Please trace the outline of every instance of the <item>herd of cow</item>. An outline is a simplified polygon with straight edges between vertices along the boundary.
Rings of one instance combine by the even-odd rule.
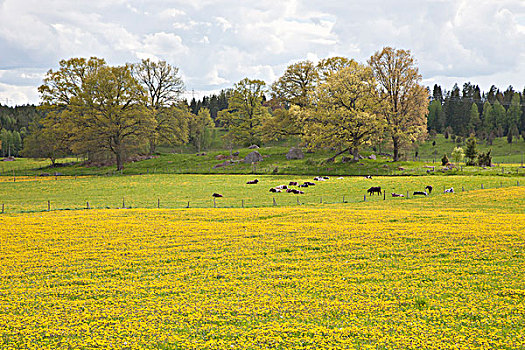
[[[297,194],[304,194],[304,191],[295,188],[291,188],[292,186],[300,188],[305,188],[316,185],[314,182],[306,181],[300,184],[296,181],[290,181],[288,185],[281,185],[270,188],[269,192],[275,193],[279,193],[283,192]],[[329,179],[329,177],[324,176],[322,177],[315,177],[313,181],[325,181]],[[249,184],[256,184],[260,181],[257,179],[246,182]]]
[[[269,192],[275,193],[279,193],[283,192],[297,194],[304,194],[304,191],[296,188],[290,188],[293,187],[304,188],[317,185],[313,182],[306,181],[301,184],[296,181],[290,181],[288,185],[281,185],[270,188]],[[424,196],[428,196],[433,191],[433,186],[427,185],[424,191],[414,191],[413,194],[415,196],[420,195]],[[381,186],[372,186],[367,191],[368,195],[376,194],[381,195],[383,192]],[[314,178],[314,181],[325,181],[330,178],[326,176],[319,176]],[[246,184],[258,184],[260,180],[255,179],[247,182]],[[444,190],[444,193],[454,193],[454,189],[452,187]],[[405,195],[393,192],[391,195],[393,197],[403,197]],[[217,193],[213,193],[212,197],[223,197],[222,195]],[[365,176],[366,179],[372,179],[372,176]],[[342,177],[338,178],[342,180]]]

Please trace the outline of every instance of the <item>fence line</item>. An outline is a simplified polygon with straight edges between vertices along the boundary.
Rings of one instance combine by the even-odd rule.
[[[295,201],[289,197],[282,201],[278,201],[275,196],[266,204],[256,203],[250,206],[246,199],[240,199],[240,204],[234,204],[228,199],[222,203],[214,197],[211,206],[205,204],[210,202],[206,200],[202,200],[191,207],[200,209],[219,208],[267,208],[280,206],[291,207],[289,206],[309,205],[311,206],[341,204],[354,204],[368,202],[372,203],[378,200],[387,201],[386,190],[383,190],[383,199],[379,194],[378,199],[370,201],[376,196],[367,197],[366,193],[359,201],[359,195],[355,196],[353,201],[348,201],[349,195],[345,194],[331,197],[323,196],[306,196],[296,195]],[[108,206],[95,207],[87,200],[85,206],[73,207],[60,207],[55,203],[50,200],[46,200],[47,208],[40,210],[16,210],[9,213],[24,213],[33,212],[71,210],[110,209],[112,208]],[[156,202],[152,200],[153,205],[149,206],[138,205],[134,206],[129,204],[132,200],[126,205],[126,197],[122,198],[122,206],[113,209],[161,209],[161,199],[157,197]],[[481,183],[479,188],[473,188],[469,190],[482,190],[492,188],[494,189],[499,188],[521,187],[520,182],[518,179],[515,185],[512,184],[504,186],[502,182],[496,183],[492,187],[488,187]],[[187,201],[187,205],[170,205],[168,200],[166,204],[162,206],[163,209],[185,209],[190,208],[190,201]],[[442,195],[446,194],[447,187],[445,184],[442,192],[436,192],[429,194],[429,196]],[[1,214],[7,213],[9,208],[5,203],[1,203]],[[415,196],[410,196],[410,190],[407,191],[405,199],[415,199]],[[461,192],[468,192],[464,185],[461,188]],[[390,199],[394,201],[400,199]]]

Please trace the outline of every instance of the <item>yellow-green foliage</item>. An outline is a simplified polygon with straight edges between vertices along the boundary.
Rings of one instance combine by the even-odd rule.
[[[375,205],[280,208],[159,210],[151,209],[77,211],[4,215],[0,217],[0,349],[152,349],[337,349],[341,348],[450,349],[470,348],[489,349],[520,348],[525,347],[525,288],[523,272],[525,268],[525,189],[514,187],[414,200],[403,209],[394,201],[379,201]]]

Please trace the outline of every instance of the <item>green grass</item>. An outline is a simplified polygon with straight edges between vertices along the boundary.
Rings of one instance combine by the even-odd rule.
[[[514,163],[522,165],[525,160],[525,141],[521,138],[518,140],[514,139],[512,144],[508,144],[505,136],[494,140],[492,145],[488,145],[482,142],[477,145],[478,151],[485,152],[492,149],[493,161],[496,164],[502,163],[507,164]],[[459,144],[450,139],[445,139],[443,135],[439,134],[435,138],[434,140],[427,141],[416,148],[419,153],[419,157],[423,160],[435,160],[439,162],[445,152],[447,154],[451,162],[453,161],[450,155],[455,147],[462,147],[465,151],[466,147],[465,140]],[[415,151],[413,151],[409,157],[409,158],[414,156]],[[436,145],[432,146],[432,141],[436,141]]]
[[[457,146],[465,147],[464,144],[457,144],[445,139],[441,134],[435,138],[436,146],[432,146],[431,140],[410,151],[404,151],[404,157],[413,159],[406,161],[392,162],[389,157],[379,156],[372,149],[364,149],[361,153],[365,158],[358,162],[342,163],[340,155],[332,164],[325,160],[334,155],[335,151],[321,148],[313,153],[305,153],[305,158],[300,160],[287,160],[285,156],[291,146],[297,144],[298,140],[290,140],[273,143],[269,146],[258,149],[265,159],[255,165],[243,163],[243,158],[252,150],[244,148],[234,150],[239,152],[239,156],[234,158],[234,164],[218,168],[213,167],[225,161],[217,159],[218,156],[229,156],[230,150],[217,150],[207,151],[205,156],[198,156],[188,148],[178,150],[179,153],[162,153],[152,159],[126,163],[122,174],[130,175],[135,174],[264,174],[269,175],[278,174],[314,175],[323,174],[335,176],[340,175],[435,175],[525,175],[525,170],[521,163],[525,150],[525,142],[521,139],[509,145],[504,138],[496,139],[492,146],[481,144],[477,145],[480,152],[492,149],[494,168],[467,167],[462,163],[456,164],[457,169],[447,170],[442,169],[440,160],[444,152],[448,154],[451,162],[450,152]],[[24,175],[33,176],[58,174],[63,175],[111,175],[116,173],[115,166],[95,167],[88,167],[79,162],[73,165],[51,168],[48,160],[33,160],[20,158],[10,162],[0,162],[0,176]],[[59,163],[76,162],[75,158],[59,159]],[[420,161],[414,161],[415,150],[418,151]],[[377,160],[366,159],[371,154],[377,155]],[[169,151],[165,147],[158,150]],[[217,140],[215,146],[221,146]]]
[[[383,196],[368,196],[364,202],[365,191],[372,186],[381,186],[387,193],[386,202],[396,201],[401,207],[415,203],[419,206],[430,198],[413,198],[412,191],[422,191],[426,185],[433,185],[434,191],[430,197],[442,197],[459,198],[465,193],[476,190],[487,189],[516,186],[521,179],[521,186],[525,186],[525,179],[516,177],[486,176],[469,177],[456,176],[408,177],[403,176],[389,177],[375,177],[371,180],[360,177],[347,177],[340,179],[333,177],[326,181],[304,189],[305,194],[299,195],[288,193],[270,193],[269,188],[293,181],[313,181],[312,177],[304,176],[283,176],[271,175],[267,176],[237,175],[173,175],[161,174],[154,175],[78,177],[38,178],[20,178],[15,182],[6,177],[0,184],[0,204],[5,204],[6,212],[40,211],[47,210],[47,200],[53,210],[86,208],[89,201],[90,208],[113,208],[122,207],[123,200],[126,207],[141,208],[156,208],[159,203],[161,208],[184,208],[190,203],[190,207],[211,208],[214,204],[212,193],[220,193],[225,197],[216,199],[215,204],[219,207],[262,207],[273,206],[273,198],[278,206],[295,206],[299,203],[307,205],[323,205],[340,203],[344,201],[350,205],[354,204],[373,205],[383,202]],[[444,188],[454,187],[457,193],[453,195],[441,194]],[[391,198],[391,192],[405,194],[409,193],[409,198]],[[257,178],[261,181],[255,185],[247,185],[246,181]]]

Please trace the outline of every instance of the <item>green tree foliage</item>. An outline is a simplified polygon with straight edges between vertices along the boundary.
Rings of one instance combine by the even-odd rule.
[[[496,101],[493,106],[491,115],[491,119],[493,123],[497,136],[500,137],[504,136],[504,132],[506,124],[506,113],[505,109],[501,103],[497,100]]]
[[[156,120],[156,125],[149,137],[149,150],[150,154],[154,153],[159,142],[165,142],[171,145],[179,145],[188,141],[188,116],[182,106],[178,109],[173,107],[180,104],[180,97],[184,90],[184,84],[181,77],[178,75],[179,69],[171,65],[164,61],[155,62],[147,59],[133,66],[133,75],[137,80],[147,91],[148,99],[147,104]]]
[[[280,107],[273,110],[272,113],[265,118],[261,126],[261,135],[263,141],[274,141],[284,139],[291,136],[304,136],[304,131],[300,119],[301,108],[295,105],[288,108]]]
[[[472,133],[478,131],[481,127],[481,120],[479,114],[478,106],[476,103],[472,103],[470,111],[469,121],[468,128],[471,134]]]
[[[302,112],[302,118],[305,130],[305,140],[310,146],[332,147],[340,151],[330,160],[351,149],[355,160],[357,160],[359,148],[370,141],[373,135],[379,132],[384,124],[384,119],[379,113],[378,97],[373,73],[370,68],[352,61],[349,66],[329,75],[325,83],[318,86],[312,96],[312,103]]]
[[[448,160],[447,154],[444,154],[442,158],[441,157],[442,165],[445,166],[449,163],[449,158]]]
[[[457,164],[458,163],[464,158],[465,154],[463,148],[459,147],[455,147],[451,154]]]
[[[429,106],[429,112],[427,120],[427,127],[428,131],[433,130],[437,132],[443,132],[444,128],[443,127],[445,121],[444,118],[444,114],[443,109],[441,103],[437,100],[433,100]]]
[[[428,91],[421,83],[421,76],[418,71],[415,61],[410,52],[405,50],[397,50],[387,47],[376,53],[370,58],[369,63],[380,86],[380,97],[383,101],[383,108],[382,113],[387,121],[387,130],[392,140],[394,161],[399,161],[399,150],[403,145],[423,138],[426,133],[426,119],[428,111]]]
[[[284,107],[288,107],[294,105],[301,107],[305,107],[308,103],[308,95],[313,90],[318,79],[318,72],[314,64],[310,61],[302,61],[288,66],[284,73],[271,87],[272,97],[282,103]]]
[[[521,120],[522,111],[520,103],[520,98],[519,93],[513,93],[511,100],[510,105],[506,113],[507,118],[506,119],[506,127],[508,133],[516,126],[516,127],[520,124]],[[514,134],[515,137],[518,134]]]
[[[207,149],[211,143],[211,139],[213,131],[214,124],[209,111],[207,108],[201,108],[196,116],[192,113],[190,123],[190,142],[197,150],[199,152],[203,149]]]
[[[73,136],[69,130],[61,125],[59,120],[54,119],[61,115],[57,113],[51,113],[45,118],[35,119],[29,127],[29,133],[24,142],[24,147],[21,154],[25,157],[36,158],[48,158],[54,167],[56,159],[70,154],[70,138]]]
[[[132,76],[132,69],[130,65],[115,67],[107,66],[103,59],[93,58],[87,60],[83,58],[75,58],[61,61],[59,70],[55,71],[50,70],[47,74],[43,84],[39,89],[45,108],[57,121],[61,127],[72,132],[73,136],[69,139],[72,151],[78,153],[109,151],[115,156],[118,170],[122,170],[125,154],[137,152],[154,130],[156,123],[147,107],[148,97],[145,91],[137,80]]]
[[[329,58],[323,59],[319,61],[316,67],[319,81],[319,84],[326,82],[329,76],[347,67],[351,67],[355,63],[354,60],[339,56],[335,56]]]
[[[475,137],[472,136],[467,139],[465,154],[466,159],[467,157],[466,165],[475,165],[477,156],[478,156],[477,145],[477,141]]]
[[[245,78],[235,85],[228,102],[229,108],[220,112],[218,116],[219,122],[228,129],[228,133],[224,136],[233,143],[246,145],[253,144],[261,144],[261,138],[262,134],[261,127],[263,120],[270,116],[268,109],[263,105],[265,89],[265,85],[264,81]]]
[[[484,131],[485,131],[487,135],[494,129],[495,125],[495,123],[493,119],[492,106],[490,102],[486,101],[483,106],[482,121],[482,127]]]

